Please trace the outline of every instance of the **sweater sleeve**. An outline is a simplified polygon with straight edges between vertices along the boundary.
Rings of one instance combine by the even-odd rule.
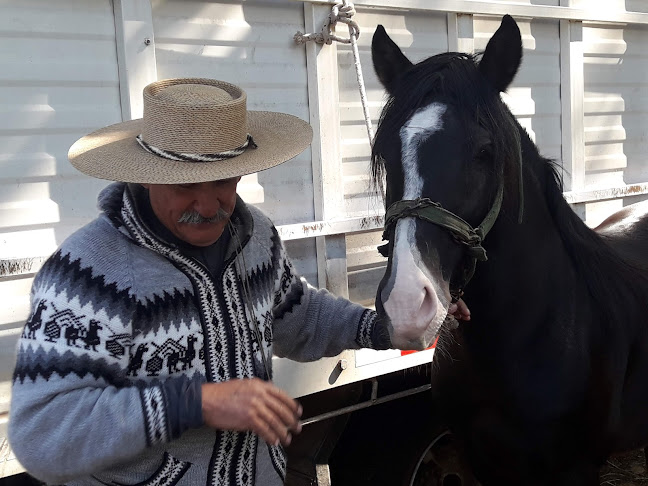
[[[375,349],[387,349],[391,347],[389,335],[385,327],[378,320],[375,311],[361,306],[341,297],[337,297],[326,290],[314,288],[303,278],[296,274],[295,270],[282,245],[279,254],[278,274],[275,284],[273,343],[276,356],[285,357],[298,361],[312,361],[328,356],[334,356],[346,349],[357,349],[363,347]]]
[[[132,331],[132,320],[128,311],[129,291],[108,286],[66,255],[57,252],[44,266],[35,279],[32,289],[32,311],[19,341],[13,381],[9,426],[9,440],[16,457],[29,473],[46,482],[59,484],[132,459],[149,447],[175,439],[187,428],[200,426],[202,422],[200,407],[200,384],[182,376],[155,383],[135,382],[128,379],[129,355],[126,342]]]

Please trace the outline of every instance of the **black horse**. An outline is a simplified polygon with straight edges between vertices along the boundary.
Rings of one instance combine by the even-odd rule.
[[[379,25],[372,42],[374,69],[389,95],[378,126],[372,152],[372,171],[377,184],[386,176],[386,247],[381,250],[389,257],[386,273],[377,290],[376,308],[388,326],[393,345],[403,348],[424,349],[439,335],[434,384],[442,416],[464,444],[466,455],[477,478],[485,485],[599,485],[599,468],[611,453],[645,446],[648,442],[648,226],[647,205],[624,210],[593,232],[581,221],[564,200],[557,167],[542,155],[499,97],[516,75],[522,56],[521,34],[514,20],[506,15],[481,57],[458,53],[442,53],[413,65]],[[446,319],[448,308],[462,293],[472,312],[472,320],[459,325]]]

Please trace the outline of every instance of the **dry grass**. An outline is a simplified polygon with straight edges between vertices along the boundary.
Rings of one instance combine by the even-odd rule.
[[[646,464],[643,451],[639,450],[615,456],[609,459],[600,474],[600,482],[601,486],[648,486],[648,473],[646,469]]]

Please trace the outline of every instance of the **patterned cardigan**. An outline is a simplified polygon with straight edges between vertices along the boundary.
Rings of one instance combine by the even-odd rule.
[[[239,247],[233,237],[221,275],[213,275],[198,261],[153,234],[139,216],[131,191],[122,182],[109,185],[98,198],[102,215],[68,238],[37,274],[32,287],[32,310],[19,342],[13,384],[9,428],[9,440],[18,460],[33,475],[49,483],[155,485],[282,485],[286,462],[282,448],[264,443],[255,433],[208,429],[202,423],[200,384],[252,377],[271,379],[272,354],[304,362],[334,355],[348,348],[389,346],[388,338],[380,337],[374,312],[310,286],[296,274],[274,226],[259,210],[238,200],[232,222],[242,236]]]

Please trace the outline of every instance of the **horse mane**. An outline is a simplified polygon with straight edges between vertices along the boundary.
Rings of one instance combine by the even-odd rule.
[[[448,98],[458,108],[457,113],[464,117],[464,123],[476,122],[484,126],[493,137],[493,160],[514,164],[518,156],[516,147],[512,145],[506,134],[516,129],[516,121],[501,101],[494,88],[484,81],[484,76],[479,72],[477,63],[480,56],[455,52],[446,52],[428,58],[414,65],[402,74],[394,85],[381,114],[372,147],[371,164],[372,185],[376,188],[382,187],[385,170],[385,162],[382,155],[392,143],[391,136],[399,133],[400,129],[417,109],[428,104],[432,97]],[[515,176],[505,182],[515,192],[518,179],[517,167],[513,167],[511,171],[497,165],[494,169],[500,173],[511,173]],[[469,139],[467,143],[474,142]]]
[[[540,156],[534,143],[526,135],[522,141],[527,156],[525,161],[526,167],[531,167],[544,190],[544,198],[567,253],[574,264],[576,271],[586,285],[594,302],[600,306],[600,310],[612,327],[620,318],[629,319],[634,315],[632,310],[648,293],[648,277],[644,271],[625,258],[613,248],[611,239],[603,237],[585,224],[566,201],[563,195],[562,167],[552,160]]]

